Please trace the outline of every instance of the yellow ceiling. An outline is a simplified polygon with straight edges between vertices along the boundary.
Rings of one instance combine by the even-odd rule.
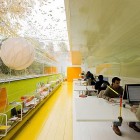
[[[72,51],[81,51],[82,55],[82,60],[89,65],[96,66],[103,63],[119,63],[123,64],[130,63],[136,65],[140,65],[140,0],[65,0],[66,14],[67,20],[68,30],[70,45]]]

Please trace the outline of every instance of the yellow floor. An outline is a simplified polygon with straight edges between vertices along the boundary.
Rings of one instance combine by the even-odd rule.
[[[72,83],[68,83],[66,82],[62,84],[62,85],[50,98],[36,114],[27,124],[16,137],[14,140],[26,140],[24,139],[31,140],[72,140]]]

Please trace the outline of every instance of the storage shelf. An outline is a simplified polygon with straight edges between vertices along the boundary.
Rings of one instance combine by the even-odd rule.
[[[48,88],[48,92],[47,96],[43,96],[42,100],[40,96],[40,99],[36,99],[35,94],[34,96],[34,100],[35,100],[33,105],[29,108],[28,106],[23,107],[23,109],[21,107],[21,110],[24,110],[25,109],[27,108],[30,109],[25,112],[22,112],[21,114],[22,118],[22,122],[21,120],[18,120],[14,121],[14,122],[9,128],[7,124],[7,126],[6,129],[7,127],[6,131],[6,135],[4,135],[1,137],[0,138],[1,139],[5,140],[10,139],[12,139],[16,133],[20,130],[23,125],[25,125],[25,124],[34,114],[49,98],[58,88],[60,85],[61,87],[62,80],[56,80],[58,81],[53,82],[55,81],[52,82],[56,85],[54,87],[54,84],[52,89],[51,85],[52,87],[52,84],[47,84],[44,86]],[[18,104],[12,104],[13,108],[14,107],[17,105],[20,105]],[[39,90],[36,91],[39,92]],[[30,102],[29,105],[31,105]],[[5,136],[7,137],[4,137]]]
[[[35,78],[48,76],[60,74],[58,73],[56,74],[43,74],[37,75],[33,75],[21,76],[23,77],[19,76],[21,77],[16,77],[6,78],[0,79],[0,83],[10,82],[14,81],[23,80]]]

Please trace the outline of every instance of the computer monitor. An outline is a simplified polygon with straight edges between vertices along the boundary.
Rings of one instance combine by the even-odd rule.
[[[126,87],[127,97],[130,104],[139,104],[140,102],[140,84],[127,84]]]
[[[104,77],[103,80],[108,81],[109,81],[108,77]]]
[[[123,99],[128,99],[128,93],[127,88],[127,84],[125,84],[123,95]]]

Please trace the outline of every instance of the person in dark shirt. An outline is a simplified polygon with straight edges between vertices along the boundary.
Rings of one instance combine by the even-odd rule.
[[[81,76],[82,79],[85,79],[85,73],[86,72],[82,71]]]
[[[101,90],[105,90],[107,87],[107,85],[110,85],[108,81],[103,80],[103,75],[99,75],[98,78],[100,80],[95,83],[95,89],[99,90],[98,91],[98,95]]]
[[[92,73],[89,71],[88,71],[86,75],[86,76],[85,80],[89,81],[90,79],[90,84],[88,85],[95,85],[95,81],[96,82],[94,77]]]

